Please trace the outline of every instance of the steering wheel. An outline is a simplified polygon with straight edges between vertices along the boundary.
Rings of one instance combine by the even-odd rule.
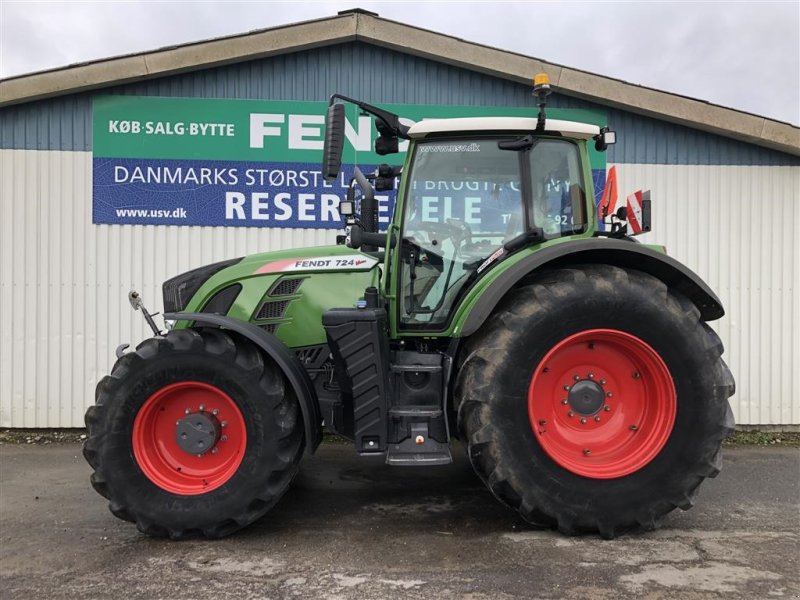
[[[453,241],[453,246],[458,247],[463,244],[464,238],[471,241],[471,231],[468,225],[457,219],[446,219],[446,222],[424,221],[413,224],[413,228],[409,228],[408,233],[412,235],[407,236],[421,247],[426,247],[430,250],[432,246],[438,249],[436,253],[441,254],[438,250],[442,248],[443,241],[449,238]],[[426,233],[427,241],[420,240],[413,235],[415,233]]]
[[[472,243],[472,231],[469,225],[464,220],[452,218],[446,218],[446,224],[450,230],[450,237],[456,247],[459,248]]]

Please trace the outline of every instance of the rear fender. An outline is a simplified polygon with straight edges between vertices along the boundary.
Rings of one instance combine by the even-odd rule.
[[[310,455],[314,453],[322,439],[321,423],[322,419],[315,391],[309,377],[299,361],[278,338],[258,327],[243,321],[222,315],[201,313],[165,313],[164,318],[168,320],[176,320],[192,321],[198,324],[221,327],[235,332],[249,339],[267,354],[281,370],[291,386],[299,402],[304,422],[306,450]]]
[[[725,314],[719,299],[705,282],[696,274],[673,258],[640,244],[629,241],[600,238],[593,238],[557,244],[534,253],[516,263],[503,272],[478,299],[466,319],[460,335],[466,337],[477,331],[503,297],[524,278],[538,271],[548,268],[584,264],[607,264],[645,272],[659,279],[691,300],[698,308],[704,321],[719,319]]]

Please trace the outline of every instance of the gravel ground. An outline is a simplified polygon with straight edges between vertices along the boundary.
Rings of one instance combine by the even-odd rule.
[[[5,439],[0,447],[0,588],[3,599],[54,598],[261,598],[500,599],[504,598],[627,599],[735,599],[800,598],[800,449],[784,446],[727,448],[722,475],[705,483],[695,509],[670,514],[658,532],[630,534],[609,542],[593,536],[571,537],[531,529],[493,498],[472,472],[463,451],[457,450],[452,466],[424,468],[391,468],[374,459],[359,458],[348,444],[325,442],[315,456],[305,460],[292,488],[273,511],[248,529],[224,540],[176,542],[147,538],[109,513],[105,501],[91,489],[79,444],[37,441],[12,443]]]

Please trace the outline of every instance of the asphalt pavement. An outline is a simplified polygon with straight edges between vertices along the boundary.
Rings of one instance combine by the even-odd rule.
[[[415,468],[388,467],[375,458],[359,458],[348,444],[325,443],[313,458],[306,458],[292,488],[275,509],[251,527],[224,540],[175,542],[144,537],[132,524],[115,519],[87,481],[90,471],[77,444],[18,445],[0,444],[0,597],[5,599],[54,598],[265,598],[488,599],[519,598],[615,600],[628,598],[663,599],[749,599],[800,598],[800,448],[726,448],[723,473],[703,485],[696,507],[689,511],[671,513],[657,532],[629,534],[608,542],[594,536],[571,537],[531,529],[495,500],[473,473],[462,450],[457,451],[452,466]]]

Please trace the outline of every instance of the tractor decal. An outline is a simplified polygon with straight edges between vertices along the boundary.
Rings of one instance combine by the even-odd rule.
[[[326,256],[286,259],[265,263],[254,272],[260,274],[282,272],[305,271],[356,270],[369,270],[377,264],[377,259],[359,254],[352,255]]]

